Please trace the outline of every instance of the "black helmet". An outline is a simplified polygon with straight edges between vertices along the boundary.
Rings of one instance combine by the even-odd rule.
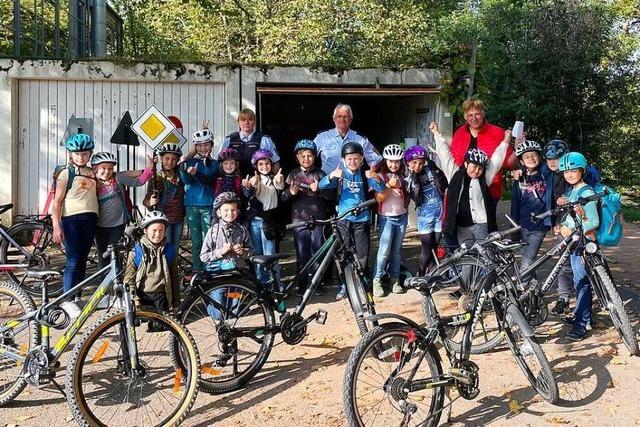
[[[341,157],[343,158],[348,154],[357,154],[364,155],[364,151],[362,145],[358,143],[354,142],[348,142],[343,145],[341,152]]]

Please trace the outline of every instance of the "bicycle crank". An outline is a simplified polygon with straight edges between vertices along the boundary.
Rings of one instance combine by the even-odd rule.
[[[469,360],[459,360],[454,365],[454,367],[450,368],[449,373],[455,380],[456,387],[461,397],[467,400],[474,400],[479,394],[479,378],[478,374],[479,368],[477,364]]]

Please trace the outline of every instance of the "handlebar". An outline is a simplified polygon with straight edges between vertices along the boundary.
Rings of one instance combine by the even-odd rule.
[[[311,227],[317,225],[329,224],[333,221],[341,219],[348,215],[352,213],[358,212],[373,206],[377,203],[375,199],[370,199],[365,201],[342,213],[341,215],[324,220],[313,219],[313,218],[308,221],[298,222],[287,224],[285,228],[288,230],[305,227],[306,228]]]
[[[585,197],[579,197],[576,201],[567,203],[556,207],[540,214],[536,215],[531,214],[531,221],[538,222],[552,215],[557,216],[561,215],[563,213],[568,211],[576,206],[581,205],[583,206],[590,202],[595,201],[599,199],[608,195],[609,191],[605,189],[604,191]]]

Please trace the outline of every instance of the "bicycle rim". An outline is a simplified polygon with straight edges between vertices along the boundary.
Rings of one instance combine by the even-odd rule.
[[[398,425],[409,426],[434,426],[438,424],[443,403],[444,395],[444,387],[427,388],[415,392],[403,393],[403,387],[411,370],[415,368],[422,352],[415,341],[410,343],[411,327],[401,324],[387,324],[375,328],[364,336],[351,354],[345,374],[343,396],[346,415],[350,426],[365,426],[369,427]],[[439,359],[433,348],[429,347],[417,370],[414,380],[438,379],[442,372]],[[407,405],[413,405],[412,411],[403,408]],[[374,348],[384,349],[380,352],[373,352]]]
[[[125,324],[124,311],[105,315],[89,329],[74,348],[67,371],[66,379],[67,399],[76,420],[80,425],[156,426],[177,425],[186,417],[194,402],[198,389],[198,354],[194,343],[187,330],[174,319],[165,314],[138,309],[135,313],[135,329],[140,369],[135,372],[131,367],[130,358],[126,356],[126,342],[122,340]],[[179,343],[182,365],[181,369],[173,366],[171,358],[171,349],[175,342]]]
[[[217,305],[201,295],[196,295],[194,299],[187,299],[183,305],[182,321],[193,335],[201,356],[201,364],[200,369],[203,389],[215,393],[222,393],[237,389],[248,382],[261,369],[268,357],[274,342],[274,333],[265,330],[273,327],[275,323],[273,312],[258,296],[252,285],[236,284],[220,284],[207,288],[206,293]],[[248,336],[237,336],[236,332],[243,330],[253,332]]]

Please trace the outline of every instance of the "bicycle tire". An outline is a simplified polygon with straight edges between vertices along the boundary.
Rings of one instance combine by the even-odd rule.
[[[609,272],[603,265],[595,265],[592,270],[594,278],[600,286],[594,286],[602,292],[606,292],[606,295],[597,295],[603,298],[602,302],[609,314],[617,331],[625,345],[631,354],[636,356],[640,354],[640,350],[623,303],[619,293]]]
[[[179,321],[166,313],[138,309],[134,313],[134,325],[141,371],[134,373],[128,366],[128,359],[121,354],[122,348],[113,350],[112,344],[122,344],[121,329],[125,327],[125,311],[121,309],[103,316],[88,329],[75,346],[70,356],[66,374],[66,391],[68,404],[77,423],[82,426],[105,425],[106,416],[110,425],[179,425],[186,417],[194,404],[199,388],[199,355],[195,344],[188,330],[181,325]],[[171,363],[169,352],[175,339],[180,342],[184,361],[188,361],[188,366],[183,370],[175,368]],[[102,362],[110,369],[105,373],[99,373],[92,369]],[[157,326],[158,330],[144,332],[144,320]],[[157,394],[159,402],[153,402],[153,389],[161,387]],[[84,390],[95,383],[95,390]],[[106,409],[113,408],[113,413],[105,414]],[[106,394],[102,397],[97,396],[102,390]],[[161,349],[158,345],[167,345],[166,349]],[[166,409],[168,414],[159,414]],[[149,344],[153,348],[147,348],[144,344]],[[150,420],[155,415],[158,420]],[[93,352],[95,343],[97,351]]]
[[[15,225],[6,230],[11,237],[30,254],[29,260],[7,241],[3,240],[0,245],[0,264],[27,264],[31,267],[56,270],[62,272],[66,264],[66,255],[62,247],[53,242],[53,227],[45,222],[24,222]],[[7,270],[8,276],[12,282],[24,288],[27,293],[33,296],[41,296],[40,281],[25,277],[25,269]],[[48,294],[53,297],[60,295],[63,289],[62,276],[47,281]]]
[[[201,357],[201,388],[212,394],[221,394],[239,389],[249,382],[260,370],[267,361],[275,340],[275,332],[268,332],[264,333],[260,347],[255,357],[240,374],[236,375],[238,362],[237,355],[240,349],[238,339],[225,344],[225,334],[234,330],[226,328],[227,316],[218,320],[214,319],[202,294],[194,292],[190,292],[182,303],[180,320],[191,332],[200,351]],[[253,308],[248,309],[246,314],[254,313],[255,321],[251,327],[274,328],[276,324],[275,316],[272,307],[267,303],[258,294],[256,287],[252,282],[234,278],[232,282],[228,280],[218,282],[205,286],[202,290],[209,295],[217,291],[224,295],[240,296],[238,304],[255,304]],[[236,365],[230,374],[227,363],[230,359]],[[251,318],[246,317],[243,322],[251,322]],[[242,349],[247,345],[242,339]],[[235,328],[241,319],[236,319]]]
[[[451,283],[457,283],[460,289],[467,289],[458,300],[461,311],[471,311],[469,306],[474,300],[473,296],[476,289],[487,269],[477,257],[463,257],[458,261],[445,269],[454,273],[449,275]],[[489,352],[499,346],[504,340],[499,328],[493,307],[488,299],[477,314],[479,320],[476,326],[482,328],[478,331],[473,331],[470,354],[481,354]],[[460,354],[465,327],[448,328],[446,338],[447,344],[455,352]],[[425,320],[429,320],[436,311],[434,306],[432,309],[433,300],[423,296],[422,307]],[[469,268],[469,274],[467,278],[462,277],[461,273],[465,268]]]
[[[349,301],[356,320],[357,326],[362,336],[374,327],[377,326],[377,322],[364,319],[376,314],[371,294],[367,290],[362,277],[357,274],[355,269],[350,264],[344,267],[344,275],[347,288],[354,291],[349,293]],[[362,315],[357,314],[361,311]]]
[[[514,304],[510,304],[506,310],[505,334],[508,345],[512,352],[518,365],[525,375],[528,381],[540,395],[544,399],[550,403],[555,403],[559,397],[558,387],[551,367],[545,353],[536,338],[531,327],[518,307]],[[534,371],[529,361],[525,359],[525,356],[533,356],[532,361],[538,362],[539,368],[537,375]]]
[[[1,282],[0,287],[0,325],[4,326],[7,322],[21,317],[26,314],[36,310],[35,304],[30,296],[20,287],[10,282]],[[5,352],[0,352],[0,389],[0,407],[12,401],[20,394],[27,384],[26,379],[22,376],[23,364],[6,358],[1,354]],[[11,330],[20,330],[25,333],[16,341],[16,334],[0,334],[0,343],[15,348],[19,353],[27,354],[35,347],[41,344],[41,330],[35,322],[29,321],[28,328],[16,327]]]
[[[407,340],[407,334],[412,328],[408,325],[401,323],[387,323],[373,329],[362,337],[350,355],[345,372],[343,387],[343,401],[347,422],[350,427],[404,425],[437,426],[443,409],[444,397],[444,387],[436,387],[419,391],[414,397],[407,395],[406,400],[417,407],[428,406],[428,410],[421,411],[427,415],[425,420],[418,421],[414,424],[401,424],[404,415],[399,408],[399,401],[395,395],[402,387],[384,387],[384,385],[399,382],[402,377],[402,369],[391,379],[393,371],[392,366],[383,366],[377,369],[373,366],[366,366],[375,362],[385,362],[397,364],[396,357],[400,359],[405,352],[398,350],[381,360],[374,349],[384,348],[391,349],[395,342],[402,343]],[[422,362],[428,371],[428,378],[439,378],[443,373],[439,354],[434,346],[429,346]],[[367,401],[360,403],[359,396],[365,400],[369,399],[380,404],[388,404],[388,411],[384,413],[376,412],[374,420],[368,421],[365,416],[372,408],[365,411]],[[382,384],[378,385],[370,384],[374,379],[374,375],[380,376]],[[359,383],[365,388],[370,386],[372,390],[359,394]],[[430,399],[424,396],[430,389],[433,393]],[[415,353],[409,353],[409,357],[417,354],[418,348]],[[413,369],[414,365],[409,365],[407,370]],[[384,377],[383,372],[389,374],[389,378]],[[382,396],[375,394],[377,392],[382,392]]]

